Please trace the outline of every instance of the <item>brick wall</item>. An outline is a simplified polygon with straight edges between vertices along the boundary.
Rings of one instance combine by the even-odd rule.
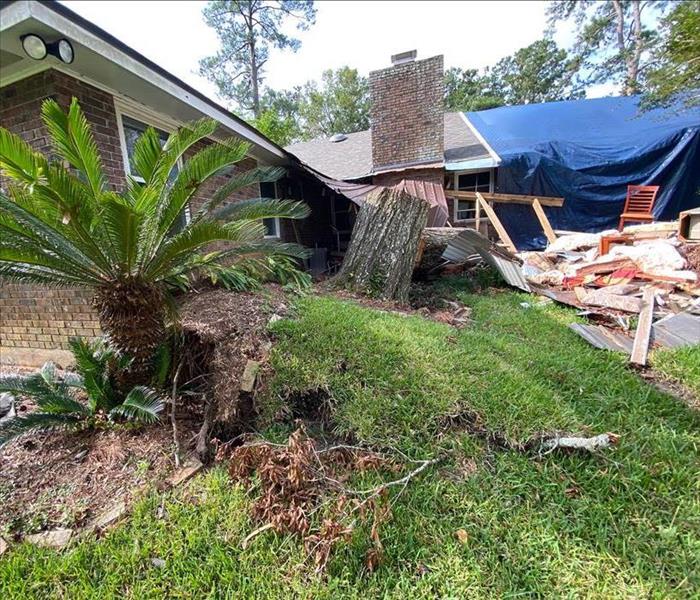
[[[397,65],[370,73],[372,140],[372,151],[373,167],[375,171],[394,166],[443,161],[444,145],[444,128],[443,105],[444,86],[443,56],[436,57]]]
[[[38,365],[49,359],[63,364],[71,358],[66,351],[69,338],[76,335],[92,337],[100,334],[97,317],[91,306],[91,293],[82,289],[55,289],[32,285],[11,284],[0,281],[0,364]],[[113,96],[105,92],[60,72],[48,70],[0,89],[0,125],[19,135],[37,150],[49,154],[51,150],[47,132],[40,118],[41,102],[49,96],[55,99],[66,108],[74,96],[78,99],[93,131],[110,187],[119,191],[126,182]],[[229,180],[229,175],[213,179],[192,203],[193,212],[222,184]],[[238,192],[232,196],[231,201],[260,196],[257,185]],[[255,159],[247,158],[238,165],[238,170],[256,167]]]

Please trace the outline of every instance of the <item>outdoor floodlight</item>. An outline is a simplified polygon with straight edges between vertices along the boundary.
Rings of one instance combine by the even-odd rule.
[[[22,46],[26,54],[33,59],[38,60],[43,60],[49,53],[68,65],[74,61],[74,50],[72,45],[67,39],[63,38],[47,44],[41,36],[34,34],[28,34],[21,37]]]
[[[22,46],[26,54],[31,58],[35,60],[41,60],[45,58],[47,54],[47,46],[44,40],[40,36],[33,34],[29,34],[21,37]]]
[[[60,59],[63,63],[69,64],[73,62],[74,58],[74,51],[71,43],[67,39],[63,38],[48,45],[48,53],[53,55]]]

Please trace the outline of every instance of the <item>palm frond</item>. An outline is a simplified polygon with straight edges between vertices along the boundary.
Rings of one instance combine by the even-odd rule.
[[[132,160],[137,173],[147,184],[151,181],[163,151],[161,145],[159,135],[153,127],[148,127],[145,132],[139,136],[134,145]]]
[[[263,182],[273,182],[278,180],[286,173],[286,169],[282,167],[258,167],[239,173],[234,173],[229,180],[215,192],[209,200],[205,201],[193,217],[194,222],[206,216],[214,209],[227,200],[233,194],[253,185]]]
[[[52,99],[45,100],[42,105],[42,117],[51,137],[56,152],[81,172],[86,179],[95,199],[99,198],[104,189],[105,181],[105,176],[99,152],[89,124],[82,111],[76,98],[72,99],[67,115],[63,111],[56,101]]]
[[[263,234],[263,228],[256,229],[256,224],[248,228],[244,227],[234,228],[218,223],[208,221],[189,226],[163,243],[156,254],[144,270],[144,274],[149,278],[158,279],[174,264],[178,263],[178,259],[190,257],[197,250],[216,241],[237,241],[244,235],[257,235],[259,239]]]
[[[0,448],[13,439],[31,432],[61,429],[79,429],[85,422],[85,418],[71,414],[56,414],[35,412],[27,415],[14,417],[0,424]]]
[[[161,238],[169,232],[189,201],[206,181],[220,173],[245,157],[249,144],[240,140],[232,140],[225,143],[210,144],[189,158],[177,176],[169,192],[165,197],[158,212],[158,225]]]
[[[178,162],[190,148],[202,140],[213,135],[219,125],[212,119],[205,118],[190,123],[180,128],[169,137],[156,164],[148,181],[159,186],[164,186],[167,182],[171,172]]]
[[[156,390],[142,386],[137,386],[130,391],[123,403],[113,408],[109,413],[110,417],[120,417],[139,422],[148,423],[156,422],[159,418],[159,414],[164,408],[165,404],[162,398]]]
[[[48,165],[45,157],[32,149],[30,145],[17,135],[4,128],[0,128],[0,171],[7,177],[12,179],[25,186],[30,188],[37,183],[42,182],[46,176]]]
[[[271,218],[303,219],[310,215],[310,209],[306,203],[299,201],[279,199],[273,199],[255,198],[247,200],[236,202],[221,208],[211,213],[211,218],[218,220],[228,220],[247,219],[251,220]]]
[[[34,212],[26,205],[22,205],[7,198],[4,194],[0,193],[0,213],[4,213],[21,226],[32,231],[34,237],[39,239],[58,256],[73,266],[84,270],[95,278],[99,278],[102,272],[92,259],[88,256],[71,240],[53,226],[44,221],[41,215]]]

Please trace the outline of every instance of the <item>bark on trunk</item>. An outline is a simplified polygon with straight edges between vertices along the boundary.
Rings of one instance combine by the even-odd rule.
[[[160,287],[133,280],[121,282],[98,290],[94,296],[93,303],[98,312],[100,325],[113,347],[134,360],[127,372],[118,377],[120,386],[128,387],[133,385],[147,383],[152,373],[154,355],[166,336],[166,307],[164,295]]]
[[[348,250],[335,283],[345,288],[379,297],[405,302],[408,298],[408,292],[421,234],[427,223],[429,204],[426,200],[416,198],[402,191],[384,189],[368,196],[359,212]]]

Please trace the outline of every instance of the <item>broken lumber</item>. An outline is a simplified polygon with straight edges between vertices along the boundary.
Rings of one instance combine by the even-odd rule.
[[[476,192],[477,204],[483,208],[492,224],[496,230],[501,240],[506,246],[509,251],[513,253],[517,253],[517,249],[502,224],[492,207],[487,203],[480,192]]]
[[[626,312],[639,313],[642,309],[643,302],[638,298],[627,296],[612,294],[604,289],[590,290],[580,287],[574,289],[577,298],[581,304],[592,306],[603,307]]]
[[[359,211],[348,249],[341,268],[334,281],[337,286],[383,298],[406,302],[422,231],[428,222],[429,201],[409,195],[404,191],[391,188],[385,188],[369,194]]]
[[[546,237],[549,243],[553,243],[558,239],[547,217],[541,204],[536,197],[533,201],[532,205],[536,215],[542,227]]]
[[[639,318],[631,355],[630,362],[640,365],[646,365],[650,338],[654,307],[656,288],[650,287],[644,290],[642,301],[642,307]]]
[[[482,192],[445,190],[445,195],[448,197],[466,200],[475,200],[477,195],[480,194],[486,200],[490,202],[514,204],[519,204],[532,205],[535,199],[539,200],[541,206],[562,207],[565,198],[561,197],[532,196],[515,194]]]

